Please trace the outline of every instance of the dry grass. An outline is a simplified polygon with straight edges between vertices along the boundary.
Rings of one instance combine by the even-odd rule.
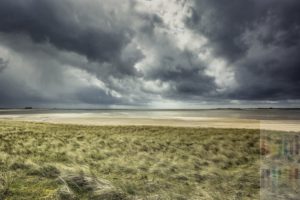
[[[106,199],[110,200],[135,199],[155,200],[162,199],[259,199],[259,130],[184,128],[130,126],[122,127],[108,127],[86,126],[0,121],[0,199]]]

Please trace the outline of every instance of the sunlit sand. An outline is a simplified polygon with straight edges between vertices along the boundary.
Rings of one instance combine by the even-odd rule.
[[[130,115],[120,114],[111,114],[103,113],[99,114],[95,113],[53,113],[31,114],[25,114],[6,114],[0,115],[0,119],[23,121],[42,122],[61,124],[100,125],[101,126],[110,125],[108,126],[135,125],[160,126],[185,127],[200,127],[223,128],[259,129],[285,131],[300,131],[300,120],[280,119],[265,119],[261,120],[255,119],[247,119],[235,117],[211,117],[169,116],[147,116],[131,114]]]

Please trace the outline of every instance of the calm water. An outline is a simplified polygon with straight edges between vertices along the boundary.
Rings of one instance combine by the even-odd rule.
[[[106,110],[73,110],[45,109],[12,109],[10,110],[0,110],[0,117],[4,115],[23,115],[46,114],[86,114],[94,116],[119,117],[154,117],[152,118],[161,117],[171,118],[182,117],[192,118],[201,117],[209,117],[216,118],[214,117],[229,118],[255,119],[262,120],[266,119],[279,120],[300,120],[300,109],[222,109],[200,110]]]

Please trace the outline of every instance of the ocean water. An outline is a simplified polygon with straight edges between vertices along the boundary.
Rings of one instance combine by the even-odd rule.
[[[186,110],[166,110],[124,109],[58,109],[2,109],[0,112],[0,116],[15,115],[21,116],[23,115],[27,115],[44,114],[48,115],[56,114],[85,115],[97,117],[120,117],[129,118],[133,117],[154,118],[229,118],[246,119],[269,120],[300,120],[300,109],[208,109]]]

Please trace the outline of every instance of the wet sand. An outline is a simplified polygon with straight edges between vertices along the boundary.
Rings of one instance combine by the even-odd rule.
[[[290,131],[300,131],[300,119],[265,119],[261,120],[255,119],[247,119],[231,117],[227,118],[221,117],[183,117],[161,116],[163,117],[155,116],[146,116],[124,115],[101,115],[93,113],[56,113],[26,114],[6,114],[0,114],[0,120],[12,120],[23,121],[40,122],[62,124],[94,125],[105,126],[139,125],[156,126],[192,127],[200,127],[223,128],[231,128],[260,129],[267,130]]]

